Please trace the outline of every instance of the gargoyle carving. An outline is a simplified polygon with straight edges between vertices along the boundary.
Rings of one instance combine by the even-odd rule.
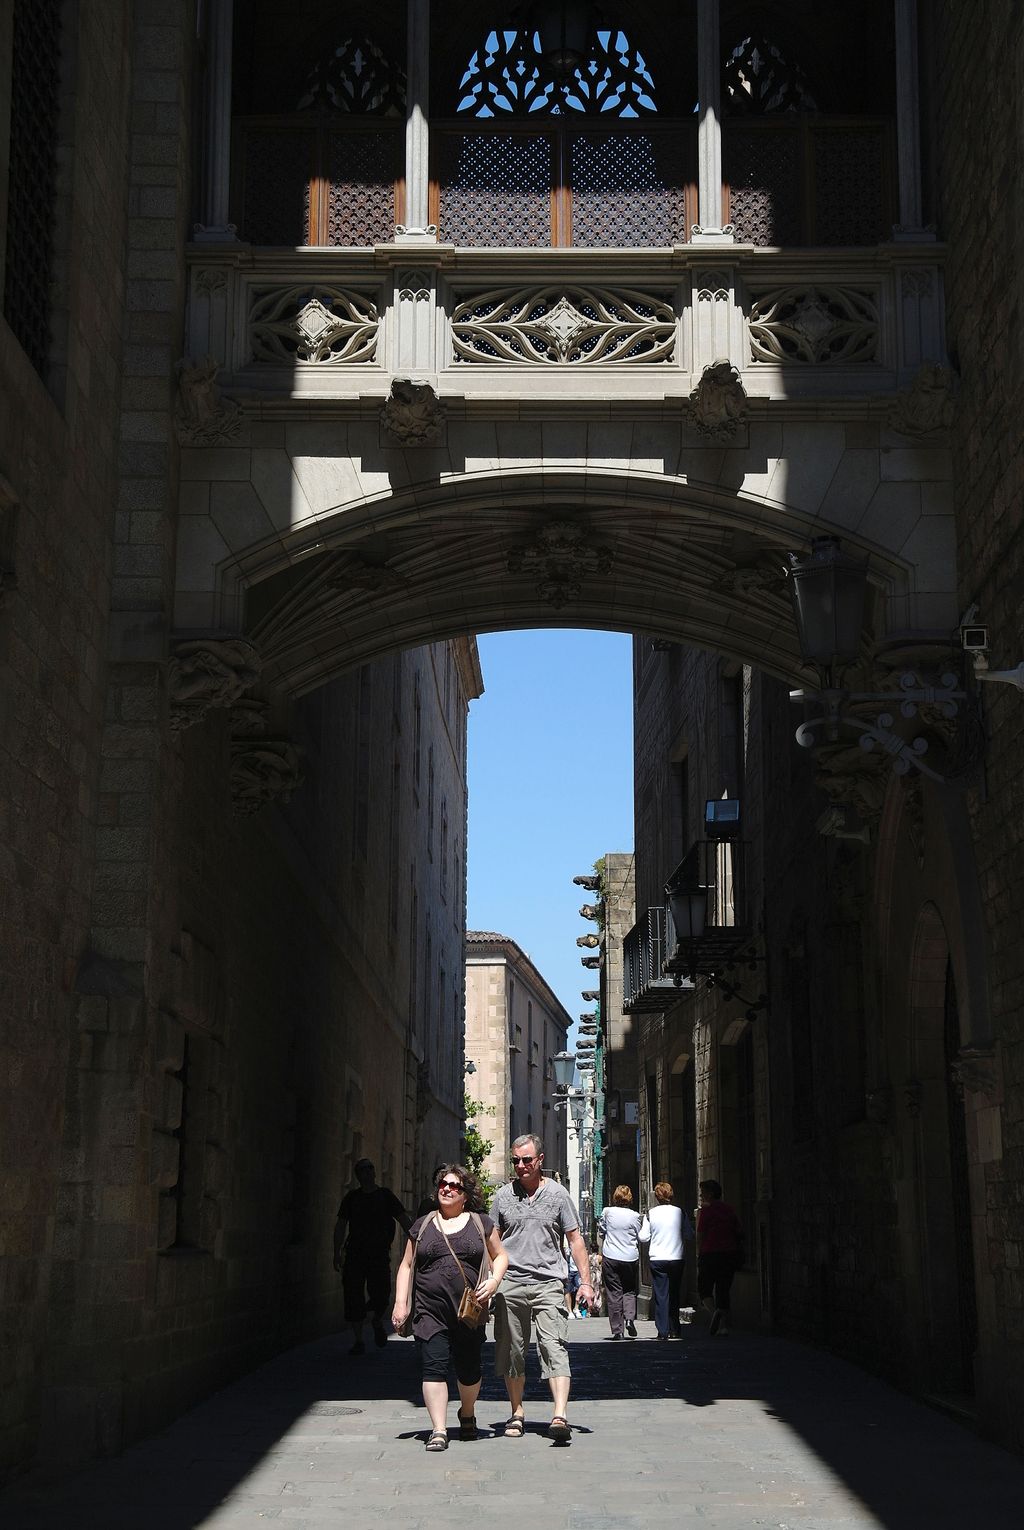
[[[176,435],[180,445],[198,447],[218,445],[238,438],[244,419],[240,405],[220,394],[216,380],[220,364],[209,356],[199,362],[186,358],[178,362],[178,395],[174,415]]]
[[[889,427],[903,435],[918,437],[950,431],[956,413],[953,396],[954,376],[950,369],[935,363],[926,363],[919,370],[910,387],[897,395],[888,419]]]
[[[585,919],[597,921],[601,920],[602,912],[601,905],[597,904],[583,904],[579,910],[580,916]]]
[[[721,442],[731,439],[745,422],[748,414],[747,396],[738,372],[727,359],[719,359],[705,368],[696,388],[691,392],[687,407],[687,416],[702,435],[712,441]]]
[[[380,420],[386,435],[401,447],[432,447],[442,445],[445,439],[447,411],[430,383],[406,378],[394,378],[388,398],[381,411]]]
[[[244,639],[217,639],[209,638],[178,643],[169,662],[168,689],[171,710],[170,725],[174,731],[182,731],[200,721],[212,708],[231,707],[260,678],[261,660],[254,646]]]
[[[285,739],[264,739],[253,741],[243,741],[232,745],[230,785],[233,809],[236,816],[251,816],[273,801],[287,801],[303,779],[300,756],[294,746]]]

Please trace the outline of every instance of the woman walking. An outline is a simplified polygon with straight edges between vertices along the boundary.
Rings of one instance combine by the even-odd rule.
[[[637,1335],[636,1325],[640,1245],[643,1226],[641,1217],[632,1208],[633,1195],[628,1185],[619,1185],[613,1193],[612,1205],[606,1208],[599,1219],[598,1228],[603,1237],[602,1262],[605,1296],[612,1340],[623,1339],[624,1332],[634,1339]]]
[[[685,1239],[693,1237],[693,1227],[683,1210],[672,1203],[674,1194],[673,1187],[669,1182],[660,1182],[653,1187],[657,1204],[650,1209],[644,1224],[649,1236],[649,1256],[657,1340],[676,1340],[681,1337],[679,1322],[681,1287],[685,1262]],[[644,1228],[640,1236],[643,1241]]]
[[[420,1359],[423,1397],[432,1428],[425,1449],[435,1453],[448,1449],[447,1412],[449,1397],[448,1370],[453,1362],[461,1401],[458,1416],[460,1440],[477,1439],[475,1406],[481,1383],[481,1355],[486,1324],[471,1328],[459,1318],[459,1307],[468,1288],[483,1303],[494,1297],[509,1263],[493,1221],[483,1213],[483,1202],[476,1180],[464,1166],[448,1163],[438,1168],[436,1179],[438,1210],[417,1219],[409,1230],[409,1240],[397,1277],[393,1324],[399,1330],[412,1314],[412,1329]]]

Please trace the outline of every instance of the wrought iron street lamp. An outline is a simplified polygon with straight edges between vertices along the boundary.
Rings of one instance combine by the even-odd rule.
[[[552,1059],[556,1086],[560,1089],[567,1090],[572,1084],[576,1066],[576,1058],[575,1054],[563,1051],[555,1055]]]
[[[924,737],[907,738],[895,731],[896,713],[904,720],[916,719],[922,708],[931,708],[946,723],[955,718],[969,697],[953,672],[943,672],[930,685],[909,669],[898,677],[898,691],[858,692],[846,690],[837,682],[843,670],[859,661],[867,584],[867,565],[844,554],[836,537],[814,538],[809,556],[792,558],[789,571],[795,621],[802,658],[820,672],[821,688],[790,691],[792,702],[820,704],[821,714],[807,718],[796,730],[797,741],[804,747],[815,747],[819,730],[826,742],[837,743],[843,731],[858,735],[857,742],[866,753],[878,748],[891,757],[894,771],[903,776],[913,768],[940,784],[965,784],[976,760],[967,758],[957,777],[944,775],[922,758],[930,746]],[[980,746],[980,729],[975,730],[974,753]]]

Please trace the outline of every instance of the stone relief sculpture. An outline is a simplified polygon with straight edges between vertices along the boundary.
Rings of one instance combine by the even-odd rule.
[[[603,574],[610,571],[612,564],[611,550],[603,546],[587,545],[587,528],[576,522],[554,521],[542,527],[533,543],[509,550],[506,559],[506,567],[511,574],[525,573],[536,575],[538,595],[557,609],[579,596],[584,578],[590,574]]]
[[[178,363],[178,395],[174,416],[176,436],[180,445],[198,447],[220,445],[237,439],[244,420],[243,412],[238,404],[220,393],[216,380],[220,367],[213,357],[208,356],[201,361],[184,358]]]
[[[706,367],[696,387],[689,396],[687,414],[700,433],[712,441],[725,441],[731,439],[745,422],[748,414],[748,402],[746,393],[737,370],[727,359],[719,359]]]
[[[170,725],[174,731],[182,731],[200,721],[214,708],[232,706],[261,676],[261,660],[254,646],[245,639],[220,639],[208,638],[177,643],[168,665],[168,691],[170,703]]]
[[[888,418],[889,427],[898,433],[914,437],[926,436],[951,430],[955,416],[954,391],[954,375],[950,369],[936,363],[926,363],[918,371],[911,386],[897,395]]]
[[[270,803],[278,800],[286,802],[304,779],[299,752],[289,741],[280,739],[264,739],[256,741],[240,741],[232,745],[230,784],[233,810],[236,816],[251,816]]]
[[[360,590],[376,595],[400,592],[408,588],[409,581],[384,561],[379,563],[371,562],[360,553],[353,553],[344,556],[325,581],[324,589],[344,594],[354,590]]]
[[[447,412],[430,383],[409,378],[395,378],[380,417],[383,430],[392,442],[404,448],[438,446],[444,444]]]

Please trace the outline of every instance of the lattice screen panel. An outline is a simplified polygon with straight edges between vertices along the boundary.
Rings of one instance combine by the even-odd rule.
[[[728,220],[734,225],[739,241],[760,246],[794,245],[802,243],[802,151],[800,139],[796,131],[759,128],[727,123],[723,132],[723,178],[729,189]]]
[[[60,0],[19,0],[14,6],[6,260],[4,290],[4,316],[38,372],[46,370],[50,343],[52,237],[55,197],[60,55]]]
[[[256,245],[275,246],[302,246],[308,242],[310,215],[310,177],[314,160],[315,128],[285,131],[278,127],[261,128],[251,125],[246,129],[241,237]]]
[[[650,247],[686,242],[687,230],[683,143],[634,132],[580,134],[571,139],[572,245],[595,247]]]
[[[327,182],[326,228],[316,232],[318,241],[334,246],[362,246],[386,242],[394,238],[395,214],[395,183],[401,174],[402,139],[397,135],[378,133],[347,133],[343,130],[326,133],[324,171]]]
[[[892,218],[887,193],[890,178],[887,172],[886,139],[876,128],[817,129],[814,133],[815,242],[825,245],[863,245],[890,238]]]
[[[458,245],[532,247],[551,245],[552,146],[548,137],[522,134],[465,132],[444,134],[439,146],[437,179],[439,183],[439,238]]]

